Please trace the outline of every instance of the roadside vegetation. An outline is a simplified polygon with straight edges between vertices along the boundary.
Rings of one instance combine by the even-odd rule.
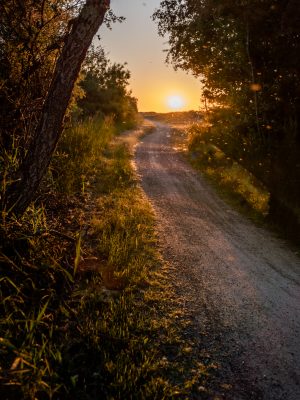
[[[192,125],[187,131],[187,146],[189,159],[193,166],[200,170],[211,180],[234,205],[240,209],[245,209],[249,215],[261,221],[268,215],[270,195],[265,186],[250,172],[242,165],[242,160],[235,155],[236,159],[232,157],[232,152],[228,152],[227,149],[230,145],[229,139],[221,135],[218,137],[211,133],[210,129],[203,123],[196,125]]]
[[[176,67],[190,72],[201,80],[203,86],[202,109],[205,119],[205,130],[202,126],[197,134],[194,128],[191,134],[191,148],[197,151],[204,141],[208,141],[203,150],[207,155],[200,162],[206,164],[213,155],[219,165],[222,153],[249,171],[263,184],[269,194],[269,215],[271,220],[278,223],[281,230],[299,243],[300,237],[299,187],[300,173],[299,157],[300,151],[299,117],[300,113],[299,88],[299,35],[300,19],[299,8],[295,1],[249,1],[241,2],[229,0],[221,2],[208,0],[201,2],[194,0],[181,1],[165,0],[154,14],[154,20],[158,23],[159,33],[168,37],[169,47],[167,59]],[[233,164],[233,169],[227,165],[227,174],[236,175],[237,164]],[[214,171],[208,170],[211,176],[223,174],[218,168]],[[259,209],[264,209],[260,200],[254,200]],[[239,188],[238,192],[247,192],[248,188]]]
[[[139,398],[158,399],[184,397],[200,385],[202,393],[209,393],[207,375],[214,370],[208,357],[204,364],[195,356],[192,342],[183,335],[189,324],[173,289],[169,284],[168,269],[164,266],[158,253],[153,214],[139,187],[131,162],[131,144],[142,131],[136,131],[130,143],[125,136],[115,136],[116,131],[110,120],[103,122],[101,127],[96,119],[78,126],[72,132],[70,147],[66,146],[69,132],[60,144],[45,184],[48,189],[51,181],[52,193],[40,192],[40,201],[28,209],[21,220],[11,221],[1,227],[4,239],[1,249],[1,367],[0,372],[1,398],[47,399],[64,398],[84,399],[103,398]],[[81,155],[83,170],[77,162],[77,155],[84,141],[85,150]],[[57,161],[63,156],[68,162],[64,171]],[[81,179],[75,181],[68,176],[71,170]]]

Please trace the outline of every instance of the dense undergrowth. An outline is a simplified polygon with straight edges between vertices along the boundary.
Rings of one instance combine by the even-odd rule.
[[[251,211],[253,216],[267,217],[269,210],[269,202],[270,194],[262,183],[248,170],[242,166],[241,160],[236,153],[236,157],[232,157],[232,152],[226,152],[226,146],[230,146],[230,138],[221,138],[223,143],[222,150],[219,142],[219,138],[212,134],[209,128],[202,123],[189,128],[188,133],[188,147],[190,160],[195,167],[200,169],[207,176],[222,189],[224,193],[231,193],[231,198],[235,204],[242,207],[245,206]]]
[[[205,120],[203,112],[178,112],[177,113],[161,114],[152,114],[150,118],[165,122],[172,126],[174,130],[174,141],[177,149],[186,153],[189,160],[194,167],[202,172],[218,190],[221,195],[237,208],[258,222],[264,221],[269,214],[269,210],[270,194],[266,187],[256,175],[249,171],[245,165],[244,162],[246,148],[236,149],[236,139],[227,135],[221,124],[212,128]],[[258,157],[252,159],[258,168],[262,168],[267,167],[265,159],[260,161]]]
[[[184,398],[199,383],[203,391],[209,366],[197,365],[190,351],[185,351],[190,342],[182,338],[181,331],[187,324],[173,291],[168,282],[168,271],[163,265],[157,251],[153,216],[149,205],[143,197],[131,165],[131,152],[124,138],[115,136],[118,131],[110,119],[103,121],[91,120],[66,131],[37,200],[20,220],[2,222],[0,256],[1,264],[0,387],[1,399],[143,399]]]
[[[212,127],[203,122],[191,127],[188,131],[188,143],[189,157],[192,164],[206,174],[209,179],[218,186],[225,196],[239,208],[257,221],[266,223],[284,237],[290,240],[298,246],[300,242],[299,228],[300,224],[300,215],[299,208],[290,186],[296,180],[294,176],[295,172],[291,170],[289,179],[284,177],[278,166],[278,171],[272,167],[271,155],[261,148],[256,148],[251,141],[251,137],[245,137],[242,148],[239,144],[241,139],[229,131],[220,123]],[[279,180],[275,190],[270,182],[274,182]],[[287,163],[295,162],[286,155]],[[282,152],[286,151],[283,146]]]

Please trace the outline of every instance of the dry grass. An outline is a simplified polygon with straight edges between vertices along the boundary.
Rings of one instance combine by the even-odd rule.
[[[177,131],[176,135],[176,146],[181,150],[187,153],[189,159],[193,166],[201,171],[216,187],[225,198],[238,208],[257,220],[263,218],[268,214],[270,194],[259,180],[250,172],[239,163],[239,161],[228,156],[215,142],[207,126],[203,123],[190,126],[186,129]]]
[[[125,137],[106,142],[99,149],[88,148],[85,155],[95,154],[90,160],[73,161],[83,141],[72,138],[71,151],[66,147],[70,166],[80,175],[80,164],[94,172],[89,186],[82,187],[82,182],[68,181],[67,188],[73,195],[49,193],[43,197],[46,202],[33,205],[21,221],[15,221],[1,227],[3,239],[0,250],[1,269],[0,370],[0,398],[49,399],[92,399],[96,398],[127,399],[150,399],[185,398],[198,385],[205,385],[209,366],[199,369],[193,354],[185,351],[193,345],[181,335],[188,322],[180,311],[180,304],[169,282],[169,273],[157,250],[154,220],[151,208],[141,192],[132,165],[132,147],[136,141]],[[86,136],[77,127],[81,139]]]

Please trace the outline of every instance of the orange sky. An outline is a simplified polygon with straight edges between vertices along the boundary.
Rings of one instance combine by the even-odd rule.
[[[126,21],[121,24],[117,23],[112,26],[112,30],[102,27],[99,32],[103,46],[108,53],[111,60],[115,62],[127,62],[132,75],[131,80],[131,88],[134,96],[138,98],[139,111],[146,111],[167,112],[176,109],[180,111],[193,109],[198,111],[200,103],[201,87],[198,80],[182,71],[175,72],[172,67],[165,64],[165,54],[163,50],[167,48],[166,39],[159,37],[157,31],[156,24],[150,19],[155,8],[159,6],[160,0],[112,0],[111,5],[116,15],[126,17]]]

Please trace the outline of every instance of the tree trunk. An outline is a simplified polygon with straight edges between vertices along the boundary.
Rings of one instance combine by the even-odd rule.
[[[62,131],[62,126],[63,120],[72,92],[73,88],[88,49],[94,36],[102,23],[106,12],[109,8],[110,4],[110,0],[87,0],[79,15],[73,22],[71,30],[66,39],[60,56],[57,62],[50,87],[41,113],[41,116],[28,151],[16,174],[13,179],[14,183],[10,187],[6,196],[6,209],[8,213],[12,213],[18,216],[22,215],[34,197],[41,181],[47,170],[57,143]]]

